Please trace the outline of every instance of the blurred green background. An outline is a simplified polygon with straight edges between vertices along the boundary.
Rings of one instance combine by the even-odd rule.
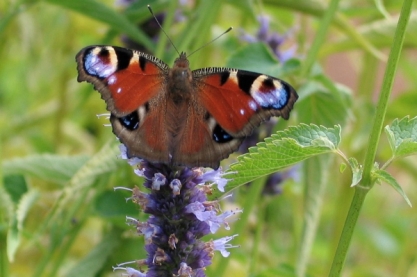
[[[171,65],[177,55],[164,36],[160,36],[157,44],[136,26],[152,18],[145,5],[151,4],[156,13],[165,15],[164,28],[178,49],[189,53],[216,37],[232,25],[235,30],[196,53],[190,58],[191,69],[212,66],[232,66],[268,74],[288,81],[298,90],[300,97],[289,122],[279,121],[278,128],[301,123],[324,124],[327,128],[339,123],[343,128],[341,149],[349,157],[355,157],[362,162],[386,63],[402,1],[342,1],[314,63],[307,74],[302,71],[304,62],[328,5],[327,1],[251,0],[178,1],[128,1],[56,0],[34,1],[5,0],[0,3],[0,148],[2,185],[0,189],[0,276],[120,276],[121,272],[112,272],[112,267],[119,263],[145,258],[144,241],[125,222],[125,215],[147,220],[133,204],[124,200],[130,194],[112,189],[117,186],[132,187],[142,182],[118,156],[117,142],[105,117],[96,118],[96,114],[106,113],[104,103],[90,85],[77,83],[75,56],[80,49],[91,44],[124,45],[127,37],[143,46],[151,45],[152,53]],[[280,183],[280,194],[262,194],[253,208],[249,209],[249,219],[238,240],[239,248],[233,249],[225,264],[221,255],[216,255],[212,265],[206,269],[209,276],[248,276],[296,276],[296,268],[301,262],[300,250],[305,242],[301,236],[307,214],[316,213],[311,249],[307,261],[307,276],[326,276],[329,270],[353,192],[350,172],[339,172],[340,159],[335,159],[323,169],[330,178],[312,212],[307,204],[311,191],[322,187],[305,187],[306,179],[299,167],[290,170],[295,177]],[[342,276],[417,276],[417,213],[389,186],[382,184],[375,187],[368,195],[356,229]],[[411,15],[385,124],[408,115],[417,116],[417,10]],[[417,157],[409,157],[392,164],[388,171],[397,178],[412,203],[416,203]],[[283,41],[277,51],[289,57],[280,60],[267,43],[268,39],[255,36],[260,29],[259,16],[269,17],[268,35],[279,34]],[[250,185],[234,190],[234,201],[224,203],[224,210],[235,206],[244,207],[251,201]],[[391,154],[386,138],[383,133],[377,159],[383,163]],[[236,219],[231,225],[231,230],[214,234],[213,239],[235,234]],[[235,155],[224,163],[226,168]],[[248,42],[247,35],[251,35],[253,40]]]

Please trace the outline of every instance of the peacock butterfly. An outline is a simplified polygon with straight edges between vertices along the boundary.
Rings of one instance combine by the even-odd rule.
[[[79,82],[86,81],[92,83],[106,103],[114,133],[126,147],[128,157],[139,157],[154,162],[193,167],[199,166],[218,167],[220,161],[236,150],[244,139],[263,121],[273,116],[280,116],[288,120],[291,109],[299,96],[288,83],[274,77],[252,72],[230,68],[216,67],[204,68],[191,71],[186,54],[182,52],[176,60],[172,69],[160,59],[145,53],[119,47],[98,45],[85,47],[76,56]]]

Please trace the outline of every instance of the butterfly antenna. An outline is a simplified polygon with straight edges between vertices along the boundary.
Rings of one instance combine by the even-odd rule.
[[[233,29],[233,27],[229,27],[227,30],[212,40],[203,45],[192,52],[188,55],[186,56],[189,57],[196,52],[203,48],[212,43],[224,35],[229,32]]]
[[[178,51],[173,42],[164,30],[162,26],[153,12],[153,11],[149,4],[148,6],[147,6],[150,12],[159,26],[162,31],[168,39],[178,54],[179,55],[180,55],[179,51]]]

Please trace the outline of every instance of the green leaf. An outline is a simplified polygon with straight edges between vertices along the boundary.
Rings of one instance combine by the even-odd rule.
[[[387,183],[399,193],[404,199],[411,208],[412,206],[412,205],[409,199],[395,178],[386,171],[384,170],[378,169],[374,169],[372,172],[372,176],[375,181],[379,183],[381,182],[379,181],[383,181]]]
[[[87,188],[97,178],[102,175],[113,171],[123,164],[123,160],[116,158],[120,154],[119,145],[115,144],[115,140],[113,140],[103,146],[100,151],[88,160],[72,177],[65,187],[61,198],[54,212],[54,217],[58,216],[59,218],[60,213],[64,211],[64,207],[72,201],[74,196],[82,190]]]
[[[275,172],[282,169],[314,156],[335,151],[340,143],[340,125],[333,128],[327,128],[322,126],[301,124],[278,132],[257,145],[257,147],[250,148],[248,153],[238,157],[238,163],[232,165],[228,172],[227,178],[230,180],[227,186],[228,190],[236,188],[238,186]]]
[[[9,228],[7,236],[7,254],[10,261],[14,261],[14,256],[20,244],[21,240],[21,235],[23,228],[23,223],[30,209],[33,205],[36,200],[39,196],[39,192],[35,190],[31,190],[22,196],[17,207],[16,212],[12,218],[10,219]]]
[[[132,193],[120,190],[108,190],[98,195],[95,201],[95,208],[98,213],[103,217],[107,219],[112,218],[116,218],[118,219],[123,218],[123,221],[125,216],[133,216],[137,215],[137,206],[131,201],[126,201],[126,199],[132,196]]]
[[[125,162],[119,158],[120,154],[119,144],[112,140],[103,146],[98,153],[97,153],[86,162],[72,177],[67,187],[70,191],[73,189],[80,189],[90,184],[98,177],[103,174],[111,172],[115,170]]]
[[[298,255],[296,264],[297,272],[305,272],[308,262],[311,258],[314,242],[316,237],[321,215],[323,204],[326,203],[325,198],[326,189],[329,182],[329,168],[335,157],[328,155],[323,155],[310,158],[304,162],[302,168],[303,168],[302,173],[304,177],[304,183],[303,220],[303,225],[300,240],[299,254]]]
[[[369,42],[378,47],[391,47],[392,41],[398,22],[398,17],[392,15],[391,17],[378,20],[371,21],[371,23],[366,25],[365,24],[355,30],[362,36],[366,38]],[[334,43],[325,44],[322,50],[326,54],[343,51],[357,49],[359,46],[358,40],[354,40],[350,37],[344,38]],[[415,10],[411,13],[407,27],[406,34],[404,40],[404,47],[416,48],[417,44],[417,13]]]
[[[12,174],[14,175],[8,175],[4,176],[3,184],[5,189],[9,195],[13,202],[17,204],[21,198],[28,190],[27,184],[25,179],[23,175],[17,175]]]
[[[42,155],[36,155],[4,161],[2,165],[3,171],[9,174],[19,174],[26,175],[26,174],[37,177],[41,179],[51,181],[62,185],[69,181],[73,176],[85,163],[89,158],[86,156],[72,156],[72,157],[47,154]]]
[[[114,10],[101,3],[94,0],[73,0],[69,1],[55,0],[47,0],[47,2],[75,11],[102,22],[108,25],[122,33],[127,34],[131,38],[143,44],[146,48],[151,49],[155,48],[150,39],[133,23],[129,22],[129,20]]]
[[[227,63],[228,67],[236,68],[245,70],[257,72],[281,78],[283,76],[298,69],[300,67],[300,63],[298,60],[294,59],[289,60],[286,64],[281,64],[267,46],[263,43],[259,42],[260,43],[254,43],[248,44],[233,53],[230,57]]]
[[[335,84],[329,80],[330,79],[318,71],[318,74],[298,89],[298,93],[302,96],[296,104],[296,110],[300,121],[304,123],[311,123],[328,126],[332,126],[336,124],[344,124],[348,118],[351,102],[351,95],[350,90],[343,86]],[[316,70],[321,71],[321,68]]]
[[[341,166],[340,164],[339,169],[340,173],[342,173],[346,170],[347,166],[345,163],[341,163]]]
[[[359,183],[362,178],[363,169],[361,165],[359,165],[358,161],[354,158],[349,158],[348,161],[352,171],[352,180],[351,187],[355,186]]]
[[[107,234],[100,243],[93,248],[89,254],[85,257],[70,270],[65,276],[70,277],[76,276],[91,277],[98,276],[100,271],[103,269],[103,266],[108,258],[113,254],[115,249],[118,245],[120,238],[121,234],[113,230],[113,231]]]
[[[381,14],[387,19],[391,18],[389,13],[386,9],[382,0],[373,0],[375,1],[375,5]]]
[[[416,95],[415,90],[409,90],[407,91],[402,91],[400,95],[396,96],[390,103],[390,107],[387,113],[387,118],[399,118],[405,115],[413,115],[416,111],[415,107],[417,106],[417,99]],[[406,61],[400,66],[407,68],[403,70],[408,76],[407,78],[410,80],[417,80],[417,72],[414,68],[414,64],[412,60]]]
[[[395,119],[392,124],[385,127],[385,131],[388,137],[389,143],[393,152],[393,155],[395,158],[407,156],[417,153],[417,116],[411,119],[407,116],[400,120]]]

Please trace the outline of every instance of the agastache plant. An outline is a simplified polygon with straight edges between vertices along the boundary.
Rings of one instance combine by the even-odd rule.
[[[228,257],[230,253],[227,249],[237,247],[228,243],[237,235],[230,236],[214,240],[204,241],[203,236],[210,234],[214,234],[222,225],[225,229],[230,230],[227,218],[243,211],[239,209],[221,212],[219,201],[209,201],[207,197],[213,190],[214,184],[222,192],[227,182],[221,169],[205,171],[201,168],[173,167],[169,165],[151,163],[145,160],[137,158],[129,159],[126,154],[126,147],[121,145],[121,157],[126,160],[130,165],[135,167],[135,173],[145,179],[144,186],[149,192],[142,192],[138,187],[132,188],[115,188],[119,189],[126,189],[132,192],[131,201],[139,206],[144,213],[149,214],[149,218],[145,223],[128,216],[127,223],[135,228],[137,233],[144,237],[146,250],[148,254],[146,258],[136,261],[120,264],[113,270],[125,270],[124,276],[139,277],[143,276],[150,277],[172,276],[185,277],[205,277],[205,268],[211,264],[215,251],[219,251],[223,257]],[[141,269],[125,266],[131,263],[136,263]],[[143,270],[144,266],[148,270]]]

